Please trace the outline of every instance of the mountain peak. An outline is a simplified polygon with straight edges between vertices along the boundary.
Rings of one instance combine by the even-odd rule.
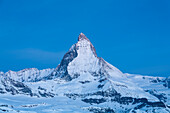
[[[96,51],[94,47],[88,38],[82,33],[80,33],[78,39],[78,41],[76,45],[78,48],[77,49],[79,52],[78,53],[82,52],[80,53],[83,53],[83,56],[85,56],[84,53],[89,53],[91,50],[92,52],[96,58],[97,56]]]
[[[97,56],[96,51],[94,47],[88,38],[82,33],[80,33],[78,38],[78,42],[72,46],[69,50],[64,56],[61,62],[54,71],[54,73],[48,77],[50,78],[48,79],[52,79],[55,77],[59,77],[65,79],[66,81],[70,81],[73,79],[78,78],[81,74],[83,79],[83,75],[86,79],[87,76],[84,76],[85,75],[89,75],[89,77],[96,77],[96,76],[100,77],[104,77],[113,76],[117,78],[118,77],[123,77],[123,73],[116,68]]]
[[[89,42],[89,39],[82,33],[80,33],[78,39],[78,41],[84,40],[88,40]]]

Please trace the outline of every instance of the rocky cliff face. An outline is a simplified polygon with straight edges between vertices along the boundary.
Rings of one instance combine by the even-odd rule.
[[[6,77],[0,76],[0,94],[8,94],[6,93],[14,95],[18,94],[22,94],[26,95],[33,96],[33,94],[31,90],[28,86],[21,82],[15,81],[13,80],[8,77]]]

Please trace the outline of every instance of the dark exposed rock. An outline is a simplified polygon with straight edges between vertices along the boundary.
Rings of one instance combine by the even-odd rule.
[[[80,98],[84,98],[88,96],[92,96],[97,95],[95,96],[109,97],[114,97],[119,98],[122,96],[114,90],[113,89],[109,89],[105,91],[98,91],[93,93],[81,94],[72,93],[68,94],[63,94],[66,96],[70,98],[75,98],[73,99]]]
[[[87,109],[91,112],[96,113],[116,113],[114,110],[108,107],[109,108],[98,108],[94,107],[90,107]]]
[[[0,94],[2,94],[6,93],[1,87],[0,90]]]
[[[68,81],[72,80],[71,76],[68,74],[67,67],[70,62],[76,57],[77,57],[77,54],[76,45],[73,45],[72,49],[69,50],[64,56],[60,64],[60,66],[59,64],[55,71],[56,72],[54,76],[63,78],[67,81]]]
[[[22,88],[26,86],[21,82],[17,82],[13,80],[11,80],[11,82],[15,87]]]
[[[170,88],[170,77],[166,78],[163,85],[166,87]]]
[[[152,107],[161,107],[166,108],[165,104],[162,102],[147,102],[147,106],[148,105]]]
[[[18,89],[19,92],[17,93],[21,93],[21,92],[28,95],[33,96],[31,89],[27,86],[22,83],[23,82],[19,82],[12,80],[11,79],[11,84],[14,84],[12,85],[16,87],[20,89]]]
[[[46,91],[46,89],[39,86],[38,89]]]
[[[99,91],[95,93],[91,94],[94,95],[99,95],[105,97],[120,97],[121,95],[114,90],[113,89],[111,90],[110,88],[109,90],[103,91]]]
[[[90,83],[90,81],[78,81],[83,84]]]
[[[0,107],[8,107],[8,105],[0,105]]]
[[[6,92],[0,90],[0,94],[5,94]]]
[[[33,96],[33,95],[31,90],[28,86],[21,82],[15,81],[9,78],[5,78],[4,81],[1,81],[2,85],[5,87],[5,91],[1,90],[0,91],[1,94],[3,94],[7,92],[11,93],[13,95],[20,94],[24,94],[28,95]]]
[[[107,78],[103,78],[105,79],[100,79],[99,81],[100,83],[107,80]]]
[[[100,85],[102,84],[98,85],[98,88],[103,88],[104,85]]]
[[[90,99],[83,99],[81,100],[87,103],[94,104],[98,104],[103,103],[107,101],[105,98],[98,99],[92,98],[88,98]]]
[[[150,94],[155,96],[156,97],[161,101],[164,101],[165,102],[167,98],[167,96],[166,98],[164,93],[159,94],[155,91],[157,90],[145,90],[145,91],[150,93]]]
[[[19,93],[14,87],[10,86],[11,87],[7,87],[4,89],[8,92],[11,92],[12,95],[15,95]]]
[[[43,93],[39,91],[37,92],[43,97],[54,97],[56,95],[50,92],[46,93],[46,92]]]
[[[9,110],[1,109],[0,107],[0,111],[5,112],[9,112]]]
[[[159,82],[157,80],[153,80],[150,82],[157,83]]]
[[[99,74],[95,72],[91,72],[91,75],[95,77],[99,76]]]
[[[117,97],[113,99],[110,101],[115,101],[121,104],[130,105],[128,104],[133,102],[133,98],[131,97],[120,97],[122,98]]]
[[[31,89],[27,87],[25,87],[21,89],[18,90],[26,94],[29,94],[31,97],[33,95]]]
[[[133,104],[140,103],[147,103],[149,101],[145,98],[134,98],[133,103]]]
[[[71,79],[74,79],[79,77],[81,75],[77,73],[75,74],[74,75]]]
[[[126,97],[123,97],[119,98],[115,98],[110,100],[113,101],[118,102],[118,103],[127,105],[131,104],[135,104],[142,103],[135,108],[135,109],[139,109],[146,106],[146,105],[152,107],[164,107],[165,108],[166,107],[164,103],[160,101],[161,102],[147,102],[149,101],[145,98],[138,98]]]

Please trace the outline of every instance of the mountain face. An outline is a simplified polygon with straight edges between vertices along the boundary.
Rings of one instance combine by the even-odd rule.
[[[123,73],[118,69],[105,61],[104,59],[97,56],[96,51],[94,47],[88,38],[82,33],[78,36],[78,42],[72,46],[69,50],[64,56],[60,64],[54,69],[48,69],[40,70],[33,68],[29,69],[25,69],[17,72],[10,71],[6,73],[0,72],[0,111],[16,112],[18,111],[23,112],[36,113],[44,113],[73,112],[88,113],[86,112],[103,113],[153,113],[170,113],[170,78],[145,76]],[[25,99],[30,99],[29,103],[24,101]]]
[[[81,75],[82,76],[90,75],[100,77],[109,77],[113,76],[117,78],[123,77],[124,76],[123,73],[113,66],[109,64],[101,58],[97,57],[96,51],[94,47],[86,36],[82,33],[81,33],[78,38],[78,42],[72,46],[69,50],[64,56],[64,57],[61,62],[61,63],[55,70],[51,76],[54,76],[48,78],[54,78],[59,77],[64,79],[68,81],[70,81],[73,79],[77,78]]]

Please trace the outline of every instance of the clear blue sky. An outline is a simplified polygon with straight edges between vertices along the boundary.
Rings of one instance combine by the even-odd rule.
[[[82,32],[91,40],[97,51],[98,56],[103,58],[107,61],[120,69],[121,71],[129,73],[134,73],[147,75],[164,76],[170,76],[170,0],[0,0],[0,71],[5,71],[12,70],[16,71],[21,69],[35,67],[39,69],[48,68],[55,68],[61,60],[65,52],[67,52],[71,45],[77,42],[77,38],[80,32]]]

